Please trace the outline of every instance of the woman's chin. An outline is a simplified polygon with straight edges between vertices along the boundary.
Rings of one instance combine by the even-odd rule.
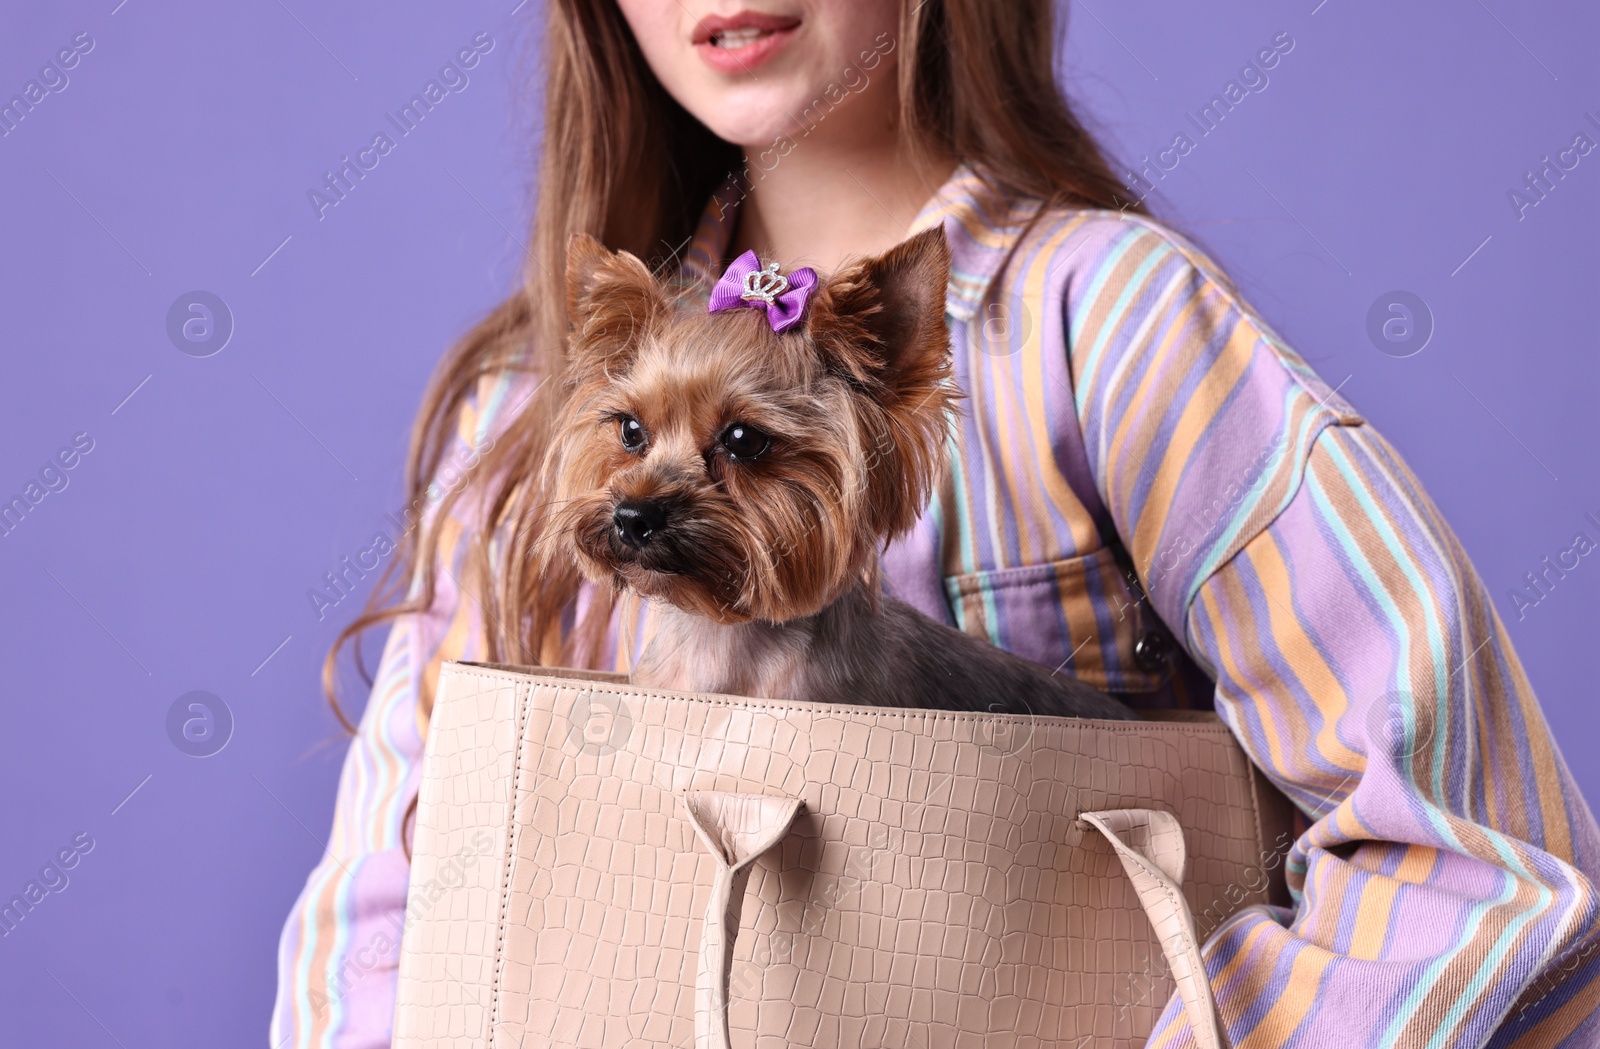
[[[783,138],[800,141],[808,128],[836,113],[839,106],[817,101],[822,97],[808,82],[797,77],[778,77],[764,73],[760,81],[726,82],[710,85],[702,84],[682,99],[687,110],[717,136],[754,154],[771,148]]]
[[[787,116],[775,117],[774,113],[785,113],[789,110],[768,109],[763,105],[746,105],[740,100],[723,106],[712,107],[708,112],[694,114],[718,137],[745,150],[753,157],[764,151],[772,149],[785,138],[796,141],[803,127]]]

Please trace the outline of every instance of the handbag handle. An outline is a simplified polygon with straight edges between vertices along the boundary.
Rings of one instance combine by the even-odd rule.
[[[719,866],[704,921],[696,987],[695,1049],[731,1049],[727,1019],[733,945],[737,935],[750,865],[784,837],[804,804],[799,799],[709,791],[692,791],[680,796],[698,836]],[[1115,850],[1160,941],[1191,1026],[1201,1049],[1227,1049],[1189,908],[1180,888],[1187,860],[1182,828],[1172,813],[1144,808],[1079,813],[1081,819],[1101,833]]]
[[[1189,907],[1180,889],[1186,862],[1186,848],[1181,827],[1173,813],[1148,809],[1125,809],[1080,813],[1080,818],[1101,833],[1114,848],[1159,939],[1192,1029],[1201,1049],[1227,1049]]]
[[[728,998],[733,945],[738,932],[743,900],[751,864],[785,836],[804,803],[798,799],[708,791],[693,791],[682,795],[690,819],[702,843],[720,864],[704,920],[696,986],[695,1049],[731,1049],[727,1023]]]

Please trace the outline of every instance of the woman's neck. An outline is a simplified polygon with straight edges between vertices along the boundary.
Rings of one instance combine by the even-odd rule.
[[[914,218],[956,167],[953,161],[939,161],[921,170],[909,160],[892,132],[880,135],[877,144],[858,139],[846,148],[827,148],[818,138],[798,138],[785,156],[772,151],[748,158],[749,186],[729,248],[730,258],[751,249],[762,257],[781,259],[785,269],[808,264],[829,273],[851,256],[880,254],[904,239]]]

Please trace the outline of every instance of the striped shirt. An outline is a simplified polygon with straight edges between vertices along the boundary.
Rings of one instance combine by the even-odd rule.
[[[1106,210],[1057,208],[996,193],[963,166],[925,207],[908,233],[942,222],[953,249],[946,308],[958,380],[966,396],[948,439],[949,474],[914,530],[887,550],[884,573],[893,592],[931,616],[1143,706],[1213,709],[1302,814],[1300,832],[1283,859],[1293,907],[1249,907],[1206,933],[1206,965],[1232,1044],[1240,1049],[1393,1046],[1589,1046],[1600,1044],[1600,916],[1590,878],[1600,871],[1600,834],[1566,767],[1488,594],[1462,548],[1394,449],[1254,313],[1219,269],[1182,237],[1145,218]],[[463,600],[457,571],[443,572],[433,609],[396,622],[341,778],[328,853],[310,876],[282,932],[273,1047],[388,1046],[408,875],[400,823],[420,777],[426,706],[441,662],[482,656],[484,635],[476,600]],[[685,280],[720,271],[736,206],[725,192],[710,202],[682,266]],[[517,402],[511,379],[486,380],[459,420],[458,453],[490,439]],[[1169,1003],[1148,1044],[1156,1049],[1194,1045],[1178,1002]],[[466,510],[446,525],[446,550],[477,527]],[[613,636],[649,637],[649,613]],[[613,645],[610,663],[625,670],[629,645]]]

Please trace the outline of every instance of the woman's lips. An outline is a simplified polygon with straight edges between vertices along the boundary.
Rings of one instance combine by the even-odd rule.
[[[700,21],[692,41],[695,49],[706,63],[719,72],[726,74],[747,73],[770,58],[792,38],[800,23],[798,18],[744,12],[731,16],[713,16]]]

